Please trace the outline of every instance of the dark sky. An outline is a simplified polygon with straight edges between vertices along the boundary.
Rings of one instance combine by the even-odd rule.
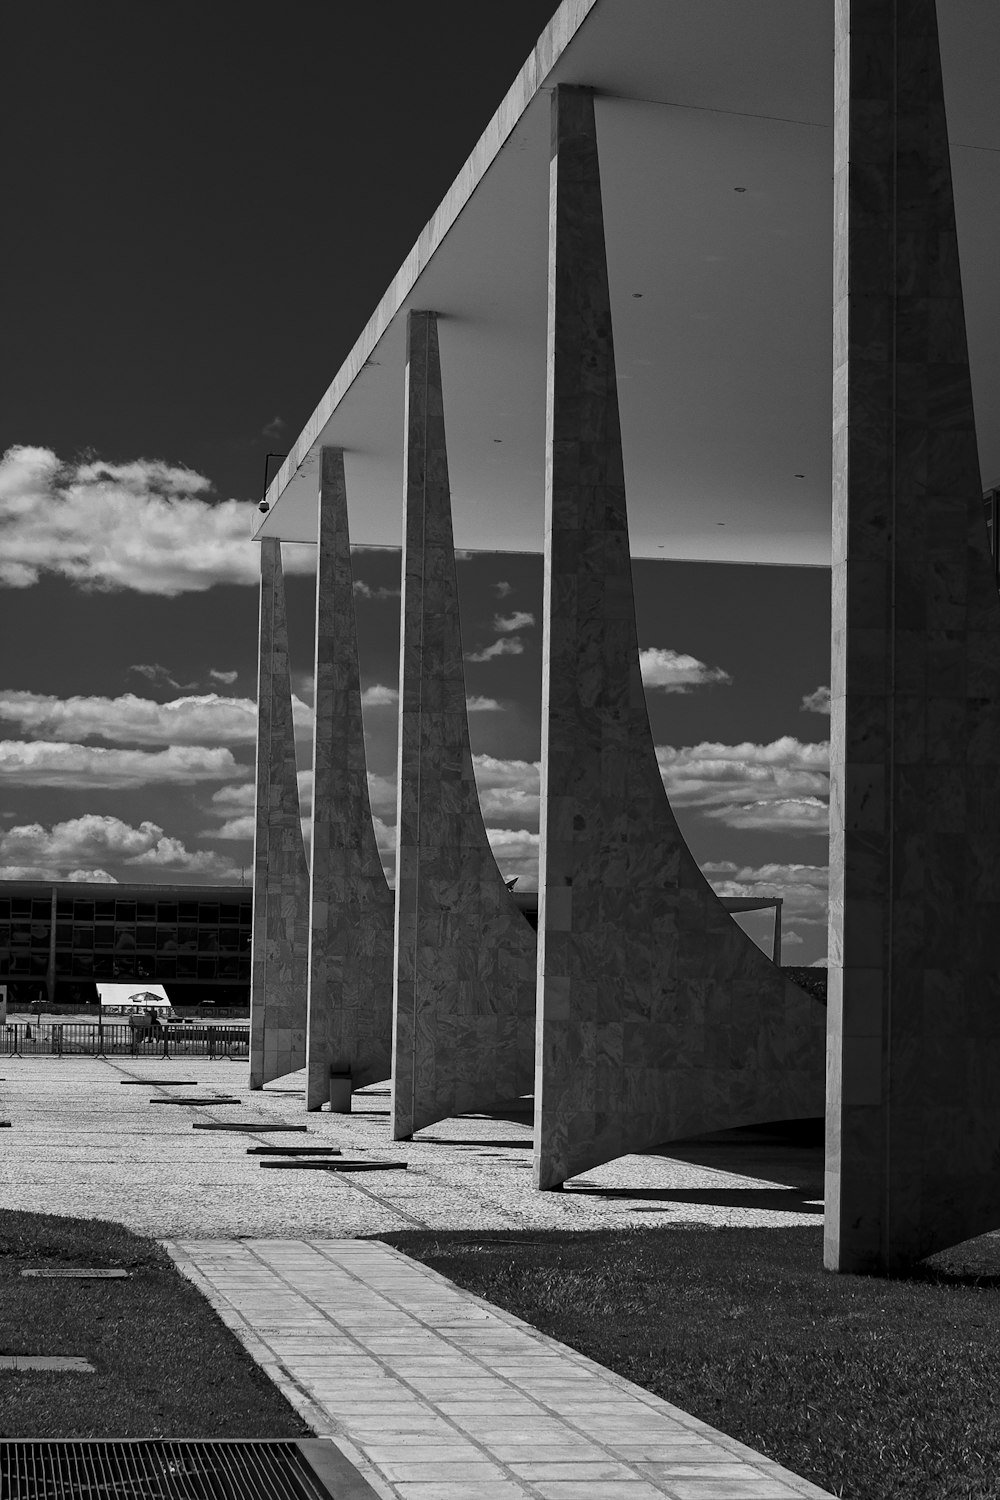
[[[218,0],[205,4],[25,3],[7,20],[4,116],[7,202],[3,386],[0,390],[0,450],[26,445],[0,460],[0,636],[8,645],[0,691],[0,877],[235,881],[251,863],[258,553],[248,534],[267,449],[285,452],[308,418],[556,8],[553,0],[299,0],[265,9]],[[692,850],[724,895],[784,891],[788,953],[804,963],[821,959],[825,942],[825,742],[830,722],[811,700],[829,679],[829,574],[816,570],[638,562],[634,570],[640,647],[659,659],[646,693],[669,794]],[[503,872],[533,878],[540,732],[541,557],[477,553],[459,567],[473,743],[484,808]],[[399,553],[367,550],[356,556],[362,682],[378,696],[364,709],[374,808],[388,852],[394,811]],[[290,643],[304,799],[308,793],[314,581],[287,547]],[[769,943],[769,917],[745,919],[759,942]],[[164,479],[161,460],[196,472]],[[229,531],[212,530],[231,496]]]
[[[296,0],[268,7],[222,0],[162,4],[32,0],[7,10],[3,111],[6,117],[5,364],[0,440],[48,446],[67,458],[92,449],[105,460],[157,457],[187,464],[212,477],[220,494],[249,498],[259,493],[265,450],[284,451],[310,413],[556,7],[545,0]],[[276,416],[286,424],[277,437],[263,434]]]

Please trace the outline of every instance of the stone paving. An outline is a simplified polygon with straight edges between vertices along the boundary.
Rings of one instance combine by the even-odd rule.
[[[0,1115],[12,1121],[0,1160],[0,1201],[7,1207],[111,1219],[162,1240],[317,1433],[332,1437],[385,1500],[493,1500],[494,1496],[557,1500],[652,1500],[778,1500],[826,1493],[386,1247],[356,1238],[407,1228],[588,1229],[657,1224],[662,1226],[821,1224],[822,1150],[783,1146],[767,1135],[730,1133],[619,1161],[574,1180],[566,1192],[539,1194],[530,1189],[530,1118],[524,1109],[444,1121],[405,1144],[388,1140],[388,1088],[377,1086],[356,1095],[351,1116],[304,1112],[301,1072],[250,1094],[246,1064],[189,1060],[2,1057],[0,1061]],[[329,1172],[263,1172],[248,1147],[292,1144],[340,1146],[345,1156],[407,1162],[409,1168],[351,1176]],[[191,1094],[226,1092],[242,1103],[158,1108],[149,1103],[175,1090],[121,1085],[161,1077],[191,1082]],[[249,1132],[192,1131],[195,1122],[246,1122]],[[267,1125],[306,1122],[305,1135],[267,1134]]]
[[[0,1058],[0,1117],[13,1121],[0,1153],[0,1199],[6,1207],[111,1218],[156,1238],[277,1238],[354,1237],[410,1228],[589,1229],[644,1225],[822,1225],[822,1150],[780,1147],[751,1135],[673,1145],[663,1152],[629,1156],[575,1178],[564,1193],[535,1193],[530,1186],[531,1126],[527,1110],[444,1121],[405,1143],[389,1140],[387,1084],[356,1094],[351,1116],[304,1112],[304,1073],[291,1074],[262,1091],[249,1092],[247,1063],[187,1059]],[[340,1145],[345,1155],[408,1162],[408,1171],[367,1172],[354,1178],[323,1173],[264,1172],[246,1149],[260,1144]],[[176,1098],[179,1090],[120,1086],[123,1080],[160,1077],[196,1082],[190,1093],[233,1093],[244,1102],[234,1105],[151,1107],[150,1097]],[[257,1133],[194,1131],[193,1121],[259,1124]],[[308,1125],[308,1134],[266,1135],[265,1126],[278,1120]]]
[[[397,1500],[689,1500],[781,1500],[826,1496],[825,1492],[743,1445],[449,1283],[445,1278],[378,1242],[323,1240],[167,1241],[169,1251],[318,1435],[333,1438],[379,1495]]]

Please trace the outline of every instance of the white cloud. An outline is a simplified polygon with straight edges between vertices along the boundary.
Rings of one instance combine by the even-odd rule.
[[[353,591],[356,596],[367,601],[383,601],[401,597],[401,591],[398,587],[394,588],[382,585],[373,588],[362,580],[358,579],[353,582]]]
[[[211,801],[213,811],[217,809],[220,814],[227,816],[234,812],[253,811],[255,807],[256,788],[253,781],[220,787],[212,796]]]
[[[467,700],[467,708],[469,712],[484,712],[501,710],[502,706],[497,700],[479,695],[472,695]]]
[[[0,459],[0,583],[8,587],[30,587],[46,574],[58,575],[90,591],[126,590],[167,597],[205,590],[219,583],[255,585],[259,582],[259,548],[249,540],[254,503],[232,499],[212,502],[210,480],[192,470],[160,460],[141,459],[126,463],[62,463],[50,449],[15,445]],[[315,569],[315,547],[285,547],[283,561],[287,572],[301,574]]]
[[[639,660],[643,685],[647,688],[676,693],[687,693],[698,687],[712,685],[730,685],[732,677],[721,668],[712,668],[692,656],[665,648],[651,647],[640,651]]]
[[[800,707],[802,711],[807,711],[829,716],[831,712],[831,695],[830,688],[824,685],[818,687],[811,693],[804,696],[801,701]]]
[[[369,800],[373,813],[388,818],[394,822],[396,814],[397,789],[395,776],[387,776],[369,772],[368,777]]]
[[[494,589],[498,597],[502,599],[508,597],[513,591],[512,585],[508,582],[504,580],[499,580],[494,585]]]
[[[803,945],[805,940],[795,931],[783,932],[781,942],[783,951],[789,947]]]
[[[200,685],[196,682],[182,683],[176,679],[168,668],[158,663],[132,664],[127,671],[141,676],[154,686],[163,690],[182,692],[192,691]]]
[[[118,883],[115,877],[103,869],[77,869],[66,873],[51,867],[35,866],[8,865],[0,867],[0,880],[50,880],[57,879],[71,882]]]
[[[210,668],[208,673],[209,677],[225,686],[231,686],[237,679],[239,675],[238,670],[230,670],[224,671]]]
[[[500,637],[490,645],[477,652],[466,653],[466,659],[471,662],[482,663],[504,655],[521,655],[524,650],[524,645],[519,636],[512,635]]]
[[[523,829],[504,829],[487,826],[487,836],[497,864],[504,879],[518,878],[517,891],[537,890],[538,878],[538,855],[539,833]]]
[[[237,762],[229,749],[200,746],[174,746],[158,751],[109,748],[50,742],[0,741],[0,776],[10,785],[102,789],[133,788],[156,784],[189,785],[205,781],[238,781],[251,773]]]
[[[828,828],[828,804],[816,798],[801,798],[769,802],[763,801],[744,805],[706,810],[705,816],[720,821],[729,827],[743,830],[776,832],[824,834]]]
[[[734,861],[706,863],[701,869],[718,895],[738,897],[779,896],[783,897],[783,922],[794,920],[797,925],[825,927],[827,921],[828,867],[794,863],[768,863],[761,866],[738,866]]]
[[[398,689],[377,683],[365,688],[361,695],[362,706],[369,708],[395,706],[398,702],[399,696]]]
[[[478,791],[484,818],[502,822],[509,822],[537,830],[539,814],[539,763],[512,759],[502,759],[486,755],[474,756],[474,766]]]
[[[205,837],[223,840],[253,840],[255,833],[255,814],[248,814],[228,820],[214,830],[206,831]]]
[[[746,742],[731,746],[708,741],[684,748],[658,746],[656,751],[664,784],[673,806],[710,808],[761,807],[782,802],[803,800],[819,802],[828,795],[829,744],[808,744],[787,735],[766,745]],[[729,822],[729,817],[721,812],[714,814]]]
[[[535,617],[533,613],[522,611],[516,611],[511,615],[506,617],[499,615],[494,616],[493,625],[496,631],[503,634],[512,634],[535,624]]]
[[[113,816],[89,814],[45,827],[39,823],[17,826],[0,835],[0,861],[47,871],[40,879],[114,879],[103,866],[116,862],[129,870],[150,867],[178,874],[198,874],[217,879],[234,878],[236,873],[231,863],[208,851],[189,851],[180,840],[167,836],[161,827],[147,820],[136,828]]]
[[[253,744],[256,737],[257,706],[251,699],[226,697],[215,693],[177,698],[163,704],[128,693],[115,698],[81,695],[65,699],[26,691],[0,691],[0,721],[18,724],[25,733],[60,740],[80,741],[95,738],[118,743],[177,745],[216,744]],[[299,704],[300,715],[307,706]]]

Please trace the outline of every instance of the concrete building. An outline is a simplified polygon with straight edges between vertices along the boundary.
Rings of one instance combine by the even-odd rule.
[[[7,986],[10,1005],[22,1006],[37,1002],[98,1008],[96,983],[100,981],[162,984],[174,1006],[212,1005],[245,1010],[249,1003],[252,919],[250,887],[129,885],[101,883],[0,880],[0,983]]]
[[[318,539],[324,506],[361,542],[404,542],[403,717],[393,978],[394,1132],[403,1136],[475,1087],[481,1098],[515,1085],[527,1017],[520,932],[478,831],[462,686],[460,620],[448,589],[453,547],[539,547],[545,555],[541,887],[534,1007],[535,1185],[551,1189],[587,1167],[695,1130],[822,1112],[828,1117],[827,1265],[842,1270],[892,1269],[1000,1223],[995,1148],[1000,1122],[1000,606],[981,493],[1000,471],[1000,284],[994,270],[1000,218],[1000,105],[991,60],[1000,54],[1000,9],[971,1],[564,0],[273,481],[255,533],[265,548]],[[630,555],[832,569],[830,1002],[827,1016],[748,943],[702,877],[681,836],[656,769],[638,670]],[[365,944],[384,954],[384,929],[359,914],[342,964],[319,972],[313,921],[312,983],[287,998],[294,1025],[329,1035],[329,1013],[357,1017]],[[351,825],[317,826],[329,872],[344,870],[367,810],[356,802]],[[361,1068],[362,1037],[339,1033],[337,1068]],[[336,649],[345,681],[358,677],[351,631]],[[329,900],[335,876],[313,874],[311,904]],[[270,958],[275,984],[292,975],[288,953]],[[317,715],[317,755],[334,730]],[[421,602],[430,586],[441,608],[431,617]]]

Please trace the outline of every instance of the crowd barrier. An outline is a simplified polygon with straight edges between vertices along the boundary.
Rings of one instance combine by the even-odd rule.
[[[249,1057],[249,1027],[214,1026],[202,1028],[166,1025],[153,1029],[134,1028],[126,1023],[57,1023],[20,1022],[0,1026],[0,1055],[9,1057],[62,1056],[203,1057],[220,1060],[241,1060]]]

